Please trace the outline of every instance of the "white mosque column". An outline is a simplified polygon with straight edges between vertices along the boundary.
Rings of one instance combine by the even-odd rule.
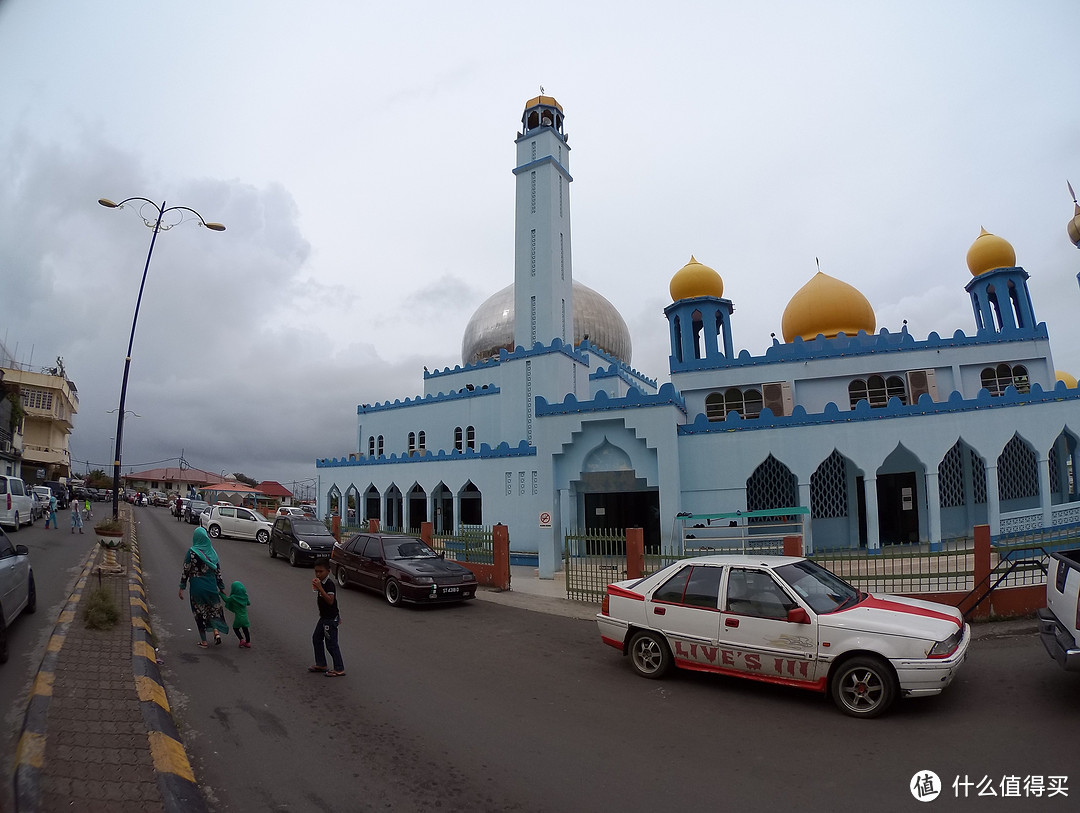
[[[1042,528],[1048,529],[1053,527],[1053,496],[1051,492],[1049,466],[1049,456],[1041,453],[1038,458],[1039,489],[1040,503],[1042,511]]]
[[[926,501],[928,510],[928,532],[930,551],[940,551],[942,546],[941,531],[941,511],[939,485],[939,478],[937,468],[927,467],[925,478]]]
[[[434,490],[427,493],[427,501],[428,507],[427,512],[428,518],[431,523],[435,533],[441,533],[441,514],[438,510],[438,504],[436,492]]]
[[[388,526],[387,505],[387,497],[385,492],[380,492],[379,497],[379,512],[380,529],[384,528]]]
[[[987,522],[990,528],[991,537],[997,537],[1000,533],[1000,507],[998,469],[995,458],[993,463],[987,462],[986,467],[987,505]]]
[[[448,529],[448,532],[455,535],[459,535],[461,526],[461,497],[459,493],[455,492],[453,495],[453,518],[452,527]]]
[[[808,555],[813,552],[812,521],[812,514],[805,514],[803,517],[803,548],[804,554]],[[799,492],[799,504],[807,509],[811,509],[811,486],[808,478],[805,482],[800,482],[798,486]]]
[[[864,476],[864,487],[867,533],[867,551],[874,553],[880,553],[881,549],[878,510],[877,484],[876,475]]]

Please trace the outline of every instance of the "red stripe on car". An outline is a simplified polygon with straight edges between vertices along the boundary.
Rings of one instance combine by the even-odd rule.
[[[951,615],[927,608],[919,607],[899,602],[868,595],[861,603],[839,612],[846,612],[859,608],[870,608],[915,615],[949,621],[960,627],[963,622]]]
[[[607,588],[608,595],[617,597],[626,598],[633,600],[642,601],[644,600],[644,596],[638,593],[620,587],[614,584],[609,584]]]

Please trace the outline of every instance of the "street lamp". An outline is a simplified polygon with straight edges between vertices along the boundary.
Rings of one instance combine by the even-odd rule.
[[[134,312],[124,368],[117,418],[117,424],[113,480],[113,517],[118,519],[118,496],[120,479],[121,453],[126,396],[133,342],[146,279],[157,235],[161,231],[166,231],[184,221],[186,212],[194,215],[200,225],[215,231],[225,231],[225,226],[220,223],[207,221],[196,211],[188,207],[176,206],[167,208],[164,201],[159,205],[143,197],[131,197],[116,203],[106,198],[98,199],[99,204],[110,209],[123,208],[128,202],[137,201],[142,202],[141,211],[148,205],[156,209],[156,218],[152,220],[140,213],[145,225],[153,229],[153,233],[146,259]],[[164,215],[171,212],[179,212],[179,218],[176,222],[163,224]]]

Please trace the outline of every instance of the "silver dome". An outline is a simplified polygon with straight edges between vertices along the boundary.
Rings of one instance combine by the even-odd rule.
[[[603,296],[580,282],[573,281],[574,345],[580,344],[588,333],[590,342],[626,364],[631,363],[632,343],[627,325],[615,307]],[[462,363],[467,364],[498,355],[500,349],[514,350],[514,316],[515,308],[514,285],[512,284],[493,295],[478,307],[466,326],[462,343]]]

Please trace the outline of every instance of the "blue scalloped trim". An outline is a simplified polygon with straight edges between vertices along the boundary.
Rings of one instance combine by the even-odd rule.
[[[593,353],[625,373],[629,376],[635,378],[653,388],[657,388],[657,380],[649,377],[601,349],[591,342],[583,342],[585,351]],[[628,378],[623,378],[629,383],[637,385]]]
[[[356,458],[322,458],[315,461],[317,468],[328,468],[378,465],[440,461],[506,458],[535,456],[537,452],[536,446],[530,446],[526,440],[522,440],[516,447],[511,447],[506,441],[493,448],[489,444],[481,443],[479,450],[451,451],[441,450],[425,455],[392,454],[373,458],[360,456]]]
[[[631,389],[624,397],[614,398],[601,391],[592,400],[578,401],[574,395],[570,394],[560,403],[550,404],[541,396],[536,397],[535,413],[537,416],[574,414],[592,412],[669,405],[673,405],[686,414],[686,406],[683,398],[670,383],[664,383],[655,395],[643,393],[636,389]]]
[[[436,395],[417,396],[413,398],[407,398],[400,400],[381,402],[370,405],[358,405],[357,410],[358,415],[367,414],[405,407],[464,399],[500,393],[500,388],[494,385],[487,385],[486,388],[476,387],[471,390],[465,389],[448,393],[440,393]]]
[[[563,343],[561,339],[555,338],[550,345],[544,345],[540,342],[535,343],[532,348],[526,349],[519,344],[512,352],[500,349],[498,358],[485,359],[465,365],[457,365],[452,368],[446,367],[441,370],[429,371],[424,371],[424,380],[475,370],[491,365],[497,365],[504,361],[537,356],[553,352],[559,352],[588,366],[588,359],[584,354],[576,350],[570,345]]]

